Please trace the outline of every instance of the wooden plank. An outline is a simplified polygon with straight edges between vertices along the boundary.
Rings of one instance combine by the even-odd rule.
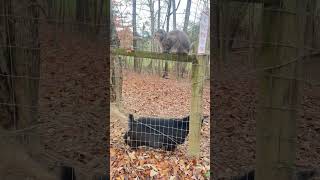
[[[163,60],[175,61],[182,62],[194,62],[196,59],[196,55],[179,54],[173,53],[167,54],[169,53],[161,53],[145,51],[129,51],[125,49],[117,48],[113,49],[111,49],[111,54],[116,55],[128,56],[144,58],[156,59]]]

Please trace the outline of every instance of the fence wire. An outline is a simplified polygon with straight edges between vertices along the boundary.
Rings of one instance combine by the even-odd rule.
[[[256,137],[258,133],[257,128],[257,111],[262,109],[266,111],[275,110],[283,112],[290,111],[297,113],[296,128],[297,136],[285,139],[281,137],[275,137],[284,142],[289,143],[296,148],[295,164],[293,168],[282,164],[287,170],[294,170],[293,179],[306,179],[319,178],[320,157],[319,150],[320,144],[313,139],[319,137],[318,129],[320,116],[319,101],[319,71],[318,73],[320,59],[319,52],[319,17],[319,1],[306,1],[306,11],[298,12],[292,9],[288,10],[277,8],[277,4],[273,6],[264,6],[262,1],[253,3],[248,1],[223,3],[215,1],[212,6],[214,17],[214,22],[219,22],[212,25],[214,30],[212,38],[214,43],[213,63],[211,67],[211,78],[213,105],[213,127],[211,132],[213,139],[211,145],[212,171],[213,179],[254,179],[257,158],[256,149]],[[300,84],[301,88],[297,95],[301,97],[298,106],[269,104],[259,105],[261,101],[259,94],[259,84],[261,80],[258,75],[263,75],[269,79],[269,90],[277,91],[277,83],[289,81]],[[305,24],[301,23],[300,26],[305,28],[303,35],[299,34],[299,38],[304,39],[303,46],[298,46],[291,42],[283,41],[279,38],[284,35],[281,29],[271,29],[272,23],[276,23],[276,19],[267,27],[262,26],[263,13],[278,14],[278,17],[293,16],[299,17],[300,21],[304,19]],[[261,47],[271,47],[292,49],[298,52],[296,56],[289,57],[284,54],[282,64],[272,65],[261,67]],[[283,72],[296,65],[302,69],[302,73],[293,76],[284,74],[275,74],[275,72]],[[268,42],[262,39],[262,34],[268,32],[277,33],[280,41]],[[273,94],[272,99],[266,101],[270,103],[274,102],[276,94]],[[295,29],[291,31],[297,32],[301,29]],[[272,123],[272,116],[268,122]],[[275,153],[279,151],[275,149]]]
[[[104,42],[107,37],[106,14],[106,1],[74,1],[57,0],[43,1],[26,0],[20,1],[16,0],[0,1],[0,112],[1,134],[1,149],[1,166],[8,169],[8,171],[1,171],[1,178],[22,179],[28,178],[43,179],[59,179],[63,170],[68,179],[106,179],[106,151],[106,131],[105,126],[107,115],[106,109],[107,105],[105,94],[107,76],[105,46]],[[10,159],[15,154],[17,158]]]
[[[178,158],[182,161],[186,158],[187,146],[191,144],[188,139],[190,136],[189,127],[196,127],[199,131],[200,140],[199,144],[200,148],[200,158],[209,160],[209,133],[208,129],[209,115],[209,99],[208,97],[210,72],[209,63],[209,48],[207,48],[206,56],[203,60],[203,64],[196,64],[193,55],[196,53],[190,53],[190,56],[184,56],[180,59],[175,53],[171,52],[164,58],[164,54],[160,54],[161,50],[159,44],[154,37],[158,30],[163,28],[167,22],[164,12],[167,7],[167,2],[161,1],[161,12],[154,11],[155,17],[159,13],[161,17],[161,21],[154,20],[154,32],[144,36],[144,32],[148,31],[147,28],[134,35],[135,26],[140,28],[144,21],[148,21],[151,25],[151,20],[147,17],[141,17],[142,12],[137,12],[136,26],[129,23],[121,23],[126,17],[122,18],[117,23],[118,17],[123,17],[124,11],[117,12],[118,4],[114,4],[114,24],[112,36],[112,42],[110,48],[115,51],[111,55],[111,70],[110,74],[111,88],[111,98],[117,106],[111,107],[111,152],[122,152],[120,158],[115,158],[111,163],[111,169],[112,177],[143,178],[154,178],[165,179],[174,177],[191,178],[186,172],[180,171],[176,173],[158,169],[157,174],[153,177],[147,173],[149,170],[143,166],[148,165],[155,167],[159,165],[151,159],[146,158],[155,154],[161,158],[161,163],[168,164],[168,168],[172,169],[176,168],[174,164],[171,164],[170,159]],[[196,97],[201,98],[202,104],[193,104],[200,109],[199,122],[190,122],[191,110],[191,101],[192,97]],[[194,19],[193,25],[198,28],[198,17],[201,12],[201,5],[206,4],[205,0],[197,3],[192,1],[193,11],[189,23],[190,25]],[[202,86],[203,83],[203,96],[191,93],[193,86],[197,85]],[[192,73],[195,69],[199,69],[200,73],[198,81],[192,81]],[[137,156],[138,161],[145,161],[145,163],[136,165],[136,160],[133,156]],[[190,31],[194,37],[198,37],[199,31]],[[205,178],[205,172],[195,176],[201,178]],[[118,109],[122,109],[121,116],[114,112]],[[159,57],[155,57],[148,52],[159,53]],[[126,163],[120,162],[127,158],[132,159]],[[132,5],[123,4],[128,10]],[[164,157],[163,154],[171,153],[170,157]],[[158,1],[148,1],[153,3],[158,4]],[[117,54],[119,49],[124,50]],[[208,168],[209,162],[205,162]],[[177,155],[182,152],[183,156]],[[204,168],[206,172],[210,169]],[[137,11],[142,8],[137,7]],[[134,57],[134,53],[139,57]],[[128,156],[121,157],[123,154]],[[145,51],[147,55],[143,56]],[[140,156],[143,151],[143,157]]]

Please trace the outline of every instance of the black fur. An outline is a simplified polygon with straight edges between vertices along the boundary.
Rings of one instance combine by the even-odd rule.
[[[140,146],[145,146],[152,147],[158,149],[163,149],[169,151],[174,151],[179,144],[183,144],[189,132],[189,116],[182,118],[173,118],[169,119],[159,118],[150,118],[142,117],[135,120],[132,114],[129,114],[129,131],[126,132],[124,136],[125,143],[134,149]]]
[[[63,180],[76,180],[76,176],[75,173],[74,168],[67,166],[62,166],[61,169],[61,175],[60,179]]]
[[[60,169],[61,169],[60,174],[60,179],[58,180],[77,180],[75,170],[73,167],[65,166],[61,166]],[[90,179],[95,180],[107,180],[110,178],[106,175],[101,173],[102,174],[98,173],[100,174],[96,174],[91,177],[90,178]]]

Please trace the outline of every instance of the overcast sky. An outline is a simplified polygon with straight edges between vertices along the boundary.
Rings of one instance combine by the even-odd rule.
[[[145,25],[145,30],[149,32],[150,32],[150,13],[149,8],[146,4],[147,0],[137,0],[136,5],[137,3],[137,30],[139,34],[141,33],[143,25]],[[119,10],[124,17],[122,19],[125,25],[131,26],[132,24],[132,1],[128,1],[128,3],[124,0],[114,0],[118,3],[115,8]],[[191,9],[191,14],[189,18],[189,22],[199,23],[200,14],[204,8],[205,3],[203,2],[207,0],[192,0]],[[177,29],[182,29],[183,27],[185,12],[186,7],[187,3],[187,0],[180,0],[180,5],[179,6],[177,10]],[[161,5],[160,6],[162,7],[161,12],[161,28],[166,16],[167,6],[166,1],[162,0],[160,1]],[[155,0],[155,12],[158,12],[158,0]],[[172,28],[172,15],[170,18],[170,31]],[[156,20],[155,25],[157,29],[157,14],[156,16]],[[179,1],[179,0],[176,0],[176,6],[178,5]],[[166,25],[165,24],[164,29],[166,29]],[[209,2],[208,5],[209,7]]]

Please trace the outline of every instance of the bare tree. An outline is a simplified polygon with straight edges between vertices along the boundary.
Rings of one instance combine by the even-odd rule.
[[[133,48],[135,49],[139,48],[136,46],[138,46],[137,39],[137,30],[136,25],[137,27],[136,20],[136,15],[137,17],[136,10],[136,0],[132,0],[132,19],[133,35]],[[134,57],[134,70],[137,72],[139,68],[138,58]]]
[[[166,23],[167,21],[167,26],[166,31],[169,32],[170,17],[171,15],[170,11],[171,7],[171,0],[168,0],[167,2],[168,4],[167,13],[166,17],[167,17]],[[169,62],[165,61],[164,72],[162,76],[163,78],[164,76],[164,78],[168,76],[168,63]]]
[[[155,18],[154,5],[155,1],[153,0],[148,0],[148,5],[150,10],[150,14],[151,28],[151,34],[154,34],[155,30]]]
[[[232,2],[232,6],[230,8],[230,21],[228,22],[231,22],[229,26],[230,31],[228,32],[230,33],[229,35],[230,37],[228,41],[228,46],[227,46],[229,50],[231,49],[237,34],[239,31],[240,25],[242,21],[247,14],[249,8],[249,4],[248,3],[244,3]]]
[[[157,21],[158,19],[157,29],[159,30],[160,29],[160,25],[161,21],[160,22],[161,12],[161,2],[162,1],[158,0],[158,17]]]
[[[166,31],[169,32],[170,19],[171,13],[170,14],[171,4],[171,0],[168,0],[167,3],[168,4],[167,11],[166,20],[167,26],[166,27]]]
[[[187,3],[185,16],[183,31],[187,33],[187,29],[188,27],[190,14],[191,4],[191,0],[187,0]]]
[[[85,26],[82,24],[86,21],[89,16],[89,4],[88,0],[77,0],[76,3],[76,19],[79,20],[77,21],[82,23],[79,23],[79,28],[83,31]]]
[[[155,31],[155,17],[154,6],[155,0],[148,0],[148,5],[150,10],[150,14],[151,28],[150,27],[151,31],[152,36],[153,35]],[[154,62],[153,64],[154,60],[152,58],[148,67],[150,68],[153,73],[153,66]],[[156,51],[157,47],[156,49],[156,45],[154,41],[152,43],[152,51]]]
[[[177,8],[176,10],[175,0],[172,0],[172,8],[173,12],[172,10],[173,20],[173,30],[176,30],[176,12]]]

